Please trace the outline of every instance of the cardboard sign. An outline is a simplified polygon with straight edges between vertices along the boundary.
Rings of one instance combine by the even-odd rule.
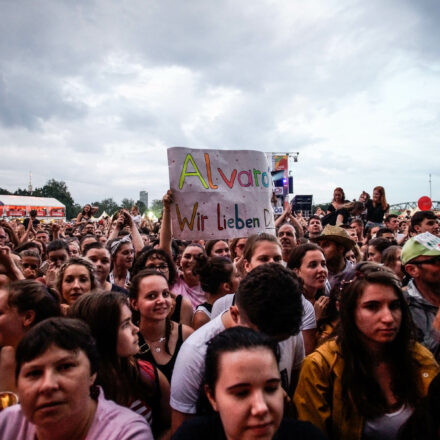
[[[261,232],[275,233],[275,229],[271,202],[272,184],[270,172],[265,154],[261,152],[248,150],[204,150],[175,147],[168,149],[168,158],[170,186],[175,198],[171,210],[174,237],[187,240],[244,237]]]

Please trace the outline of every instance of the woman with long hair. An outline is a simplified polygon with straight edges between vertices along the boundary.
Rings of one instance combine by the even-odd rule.
[[[438,374],[439,368],[432,354],[412,338],[412,323],[409,310],[401,289],[400,281],[391,270],[378,264],[365,262],[357,265],[351,279],[345,283],[341,283],[342,289],[340,300],[340,326],[336,339],[327,341],[305,359],[295,393],[294,400],[300,420],[309,421],[326,433],[329,439],[395,439],[399,429],[411,414],[413,408],[426,393],[430,382]]]
[[[199,243],[190,243],[184,250],[181,259],[181,271],[178,275],[175,282],[171,287],[172,292],[177,295],[181,295],[188,298],[191,302],[194,310],[200,304],[204,303],[206,299],[206,295],[201,286],[199,276],[195,274],[193,270],[196,263],[196,258],[200,255],[206,255],[204,248]]]
[[[89,325],[93,337],[96,341],[97,347],[101,361],[98,368],[96,384],[101,386],[107,399],[110,399],[121,405],[132,409],[145,418],[154,428],[152,432],[156,433],[168,428],[170,416],[170,409],[168,404],[169,394],[169,386],[166,380],[150,363],[142,361],[136,361],[134,357],[139,351],[138,327],[133,324],[127,296],[114,292],[94,293],[85,295],[76,302],[69,310],[69,317],[80,319]]]
[[[170,381],[176,358],[179,350],[184,341],[194,330],[190,327],[171,321],[169,317],[172,306],[171,294],[166,277],[163,273],[155,270],[147,269],[141,271],[133,278],[130,289],[130,299],[132,308],[139,314],[139,339],[141,351],[138,355],[139,358],[155,364]]]
[[[60,294],[62,302],[70,306],[82,295],[94,290],[97,286],[94,273],[94,266],[89,260],[79,257],[72,257],[65,263],[61,267],[59,271],[56,285],[58,293]]]
[[[93,214],[97,212],[98,208],[97,207],[93,207],[89,204],[86,204],[78,215],[76,219],[76,224],[81,224],[82,222],[86,222],[90,220]]]
[[[346,203],[344,190],[340,187],[338,187],[334,189],[333,198],[327,209],[327,214],[329,214],[338,210]]]
[[[170,287],[175,284],[178,274],[177,269],[172,258],[164,251],[162,249],[152,248],[141,253],[136,259],[131,272],[133,277],[139,272],[144,269],[156,270],[162,272],[166,278]],[[190,326],[191,326],[193,315],[193,307],[190,300],[180,294],[177,295],[171,291],[171,295],[173,300],[173,306],[170,318],[173,321]]]
[[[383,224],[384,216],[389,210],[389,206],[386,199],[385,193],[385,189],[381,186],[376,186],[373,191],[373,196],[365,204],[367,211],[367,227],[375,226],[379,226]]]
[[[396,273],[400,280],[403,280],[405,275],[402,270],[402,266],[401,257],[402,248],[396,245],[392,245],[386,249],[382,252],[382,262],[384,266],[388,267]]]
[[[316,318],[317,320],[328,303],[328,296],[324,295],[328,278],[328,271],[325,258],[321,248],[317,245],[313,243],[307,243],[295,247],[290,255],[287,267],[293,270],[302,283],[302,291],[305,298],[314,306]],[[328,291],[330,286],[328,284]]]
[[[128,290],[130,282],[130,270],[133,264],[135,252],[132,242],[129,235],[125,235],[116,239],[112,239],[107,243],[107,247],[111,255],[111,271],[109,275],[109,281],[124,289]]]

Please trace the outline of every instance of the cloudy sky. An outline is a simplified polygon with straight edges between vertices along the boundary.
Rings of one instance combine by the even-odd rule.
[[[299,151],[299,161],[293,165],[296,194],[313,194],[315,202],[330,201],[334,186],[342,186],[349,198],[357,197],[364,188],[370,193],[375,185],[384,185],[390,203],[416,200],[429,192],[428,174],[432,173],[432,198],[440,200],[440,26],[439,0],[264,0],[248,1],[226,0],[73,0],[0,0],[0,186],[11,190],[27,186],[29,169],[35,186],[42,186],[49,179],[65,180],[76,202],[82,203],[112,197],[118,202],[125,197],[137,199],[140,189],[148,190],[152,199],[160,198],[168,187],[167,146],[275,151]]]

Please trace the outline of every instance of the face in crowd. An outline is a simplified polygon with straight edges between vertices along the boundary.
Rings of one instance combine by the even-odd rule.
[[[283,253],[290,253],[292,249],[296,246],[296,234],[295,229],[292,225],[288,224],[283,224],[278,231],[278,238],[280,241]]]
[[[275,262],[276,263],[282,263],[282,254],[280,246],[277,242],[275,242],[264,240],[260,241],[256,242],[252,255],[249,261],[246,259],[244,265],[246,272],[249,272],[256,267],[262,264]]]
[[[257,439],[272,439],[281,422],[283,411],[283,393],[278,365],[274,355],[269,349],[262,347],[250,348],[220,354],[218,369],[219,371],[214,390],[206,392],[213,409],[219,413],[227,438],[232,439],[250,440]]]

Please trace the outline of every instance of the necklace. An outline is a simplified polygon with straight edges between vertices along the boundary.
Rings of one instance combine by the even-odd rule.
[[[146,342],[140,347],[140,350],[141,354],[147,353],[150,349],[151,351],[153,348],[155,352],[159,353],[161,352],[161,348],[159,345],[160,344],[166,340],[166,337],[162,337],[155,341]],[[156,345],[157,343],[157,346],[154,348],[152,344]]]

